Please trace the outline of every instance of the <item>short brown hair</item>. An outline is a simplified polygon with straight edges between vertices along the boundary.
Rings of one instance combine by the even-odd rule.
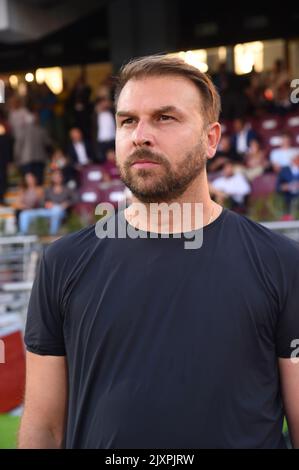
[[[131,60],[121,68],[117,80],[115,94],[115,102],[116,104],[122,89],[129,80],[142,78],[150,76],[157,76],[174,75],[183,77],[188,79],[194,83],[199,91],[203,101],[202,112],[207,123],[218,121],[221,108],[220,96],[216,88],[207,74],[201,72],[195,67],[186,63],[185,61],[179,58],[171,57],[164,55],[151,55]]]

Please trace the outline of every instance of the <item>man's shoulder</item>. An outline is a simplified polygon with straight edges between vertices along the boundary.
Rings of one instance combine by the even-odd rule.
[[[51,262],[51,260],[70,260],[70,261],[90,248],[96,243],[95,224],[93,224],[79,230],[63,236],[49,244],[44,250],[45,256],[48,261]]]
[[[234,231],[241,239],[242,243],[246,244],[250,250],[254,250],[255,249],[262,253],[268,254],[270,256],[274,256],[285,261],[299,262],[299,243],[291,239],[285,235],[277,232],[264,225],[263,223],[257,222],[243,215],[238,214],[228,210],[233,226],[235,224]]]

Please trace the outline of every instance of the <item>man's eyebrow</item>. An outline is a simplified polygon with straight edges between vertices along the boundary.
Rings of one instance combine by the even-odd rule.
[[[172,105],[166,105],[153,110],[151,114],[154,115],[161,113],[169,113],[167,112],[181,114],[183,113],[176,107]],[[116,112],[116,116],[119,117],[128,117],[128,116],[132,117],[136,117],[138,115],[133,111],[120,110]]]
[[[165,105],[167,106],[163,106],[154,111],[154,114],[163,113],[175,113],[182,114],[182,112],[176,107],[172,105]]]
[[[135,113],[133,112],[122,110],[124,111],[119,110],[121,111],[117,111],[116,114],[117,117],[125,117],[129,116],[131,117],[135,117]]]

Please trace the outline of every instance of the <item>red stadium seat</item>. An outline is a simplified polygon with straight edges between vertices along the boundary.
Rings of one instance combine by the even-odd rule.
[[[276,187],[277,175],[273,173],[266,173],[264,174],[259,176],[254,179],[251,183],[251,198],[255,198],[264,197],[269,195],[275,192]]]
[[[299,115],[298,113],[296,114],[289,115],[286,117],[285,124],[285,129],[292,135],[293,143],[294,146],[299,146]]]
[[[261,132],[274,131],[280,131],[282,130],[282,126],[283,124],[281,118],[277,116],[268,116],[268,117],[260,119],[259,123],[259,127],[261,131]]]
[[[79,170],[80,185],[81,187],[88,186],[92,186],[97,189],[99,183],[102,181],[103,177],[103,169],[102,169],[100,164],[94,164],[92,165],[87,165],[83,167]]]
[[[101,202],[107,202],[111,203],[114,207],[117,207],[118,203],[124,200],[125,196],[125,191],[126,187],[123,182],[118,180],[114,180],[114,181],[102,183],[100,185],[99,197]]]

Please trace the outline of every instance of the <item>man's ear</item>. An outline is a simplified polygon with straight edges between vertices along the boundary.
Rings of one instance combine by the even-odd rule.
[[[221,135],[221,126],[218,121],[214,123],[210,124],[209,124],[207,128],[207,155],[208,159],[209,159],[213,158],[216,152]]]

